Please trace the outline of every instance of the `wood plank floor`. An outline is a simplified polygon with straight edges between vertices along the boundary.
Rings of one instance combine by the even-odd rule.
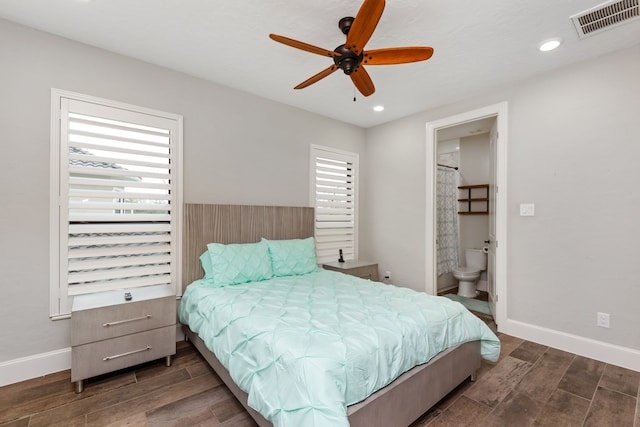
[[[475,383],[466,381],[414,423],[411,427],[470,426],[557,426],[640,427],[640,406],[639,401],[640,373],[621,368],[501,334],[502,350],[500,360],[494,364],[484,362]],[[256,426],[253,421],[195,349],[188,342],[179,342],[171,367],[164,367],[164,359],[130,369],[88,380],[83,394],[74,394],[69,370],[0,388],[0,426],[151,426]]]

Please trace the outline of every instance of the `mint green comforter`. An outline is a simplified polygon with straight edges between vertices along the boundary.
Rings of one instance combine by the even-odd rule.
[[[426,362],[442,350],[471,340],[481,340],[481,357],[496,362],[500,351],[500,342],[488,327],[459,303],[407,289],[364,280],[335,272],[323,270],[301,276],[281,277],[263,281],[218,288],[206,279],[190,284],[183,296],[179,311],[180,320],[198,334],[229,372],[235,383],[249,395],[248,404],[276,426],[348,426],[346,406],[359,402],[413,367]]]

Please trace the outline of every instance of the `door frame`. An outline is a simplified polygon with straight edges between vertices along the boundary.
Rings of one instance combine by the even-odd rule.
[[[502,102],[474,110],[426,123],[426,228],[425,268],[426,272],[425,291],[430,294],[437,295],[437,255],[435,242],[436,232],[436,196],[437,130],[490,117],[496,117],[498,136],[496,151],[496,183],[495,210],[496,232],[496,268],[495,274],[496,306],[495,319],[499,329],[506,322],[507,304],[507,169],[508,102]]]

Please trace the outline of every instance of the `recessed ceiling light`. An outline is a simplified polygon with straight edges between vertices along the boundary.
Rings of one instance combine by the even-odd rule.
[[[384,110],[384,106],[380,105],[376,106],[374,106],[373,109],[374,111],[379,112],[383,111]]]
[[[540,47],[538,47],[540,51],[545,52],[553,50],[560,46],[562,39],[560,38],[554,38],[543,41],[539,46]]]

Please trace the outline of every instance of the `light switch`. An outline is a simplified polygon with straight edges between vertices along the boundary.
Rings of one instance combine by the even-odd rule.
[[[520,204],[520,216],[535,216],[535,205],[531,203],[527,204]]]

